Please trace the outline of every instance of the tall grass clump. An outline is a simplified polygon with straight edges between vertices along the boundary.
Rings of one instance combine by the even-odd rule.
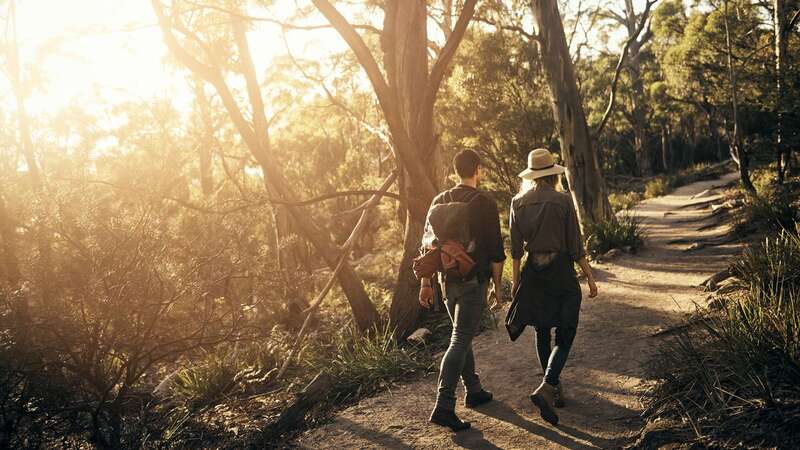
[[[609,220],[595,223],[587,226],[585,230],[586,234],[587,250],[592,257],[596,257],[605,253],[612,249],[622,249],[634,252],[643,246],[644,238],[645,234],[640,220],[637,216],[625,213],[620,215],[614,220]]]
[[[387,385],[417,373],[428,372],[432,367],[432,357],[423,350],[398,344],[388,327],[380,327],[367,334],[359,334],[353,327],[345,327],[332,337],[329,347],[322,349],[323,354],[312,355],[302,363],[308,366],[309,371],[318,368],[326,367],[334,382],[329,400],[339,405],[374,393]]]
[[[741,445],[775,446],[781,448],[800,439],[800,367],[800,290],[797,276],[800,258],[800,238],[785,232],[749,250],[733,264],[734,271],[749,289],[726,300],[722,312],[707,317],[699,329],[685,328],[674,338],[662,344],[650,365],[650,373],[658,382],[646,414],[649,419],[666,418],[692,428],[700,444],[716,446]]]
[[[776,294],[788,290],[796,291],[800,290],[800,236],[788,230],[782,230],[777,236],[765,239],[762,243],[744,250],[743,254],[731,265],[732,273],[748,287],[751,292],[764,292],[770,294]]]

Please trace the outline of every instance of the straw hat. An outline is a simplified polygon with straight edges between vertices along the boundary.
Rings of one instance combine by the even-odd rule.
[[[528,156],[528,168],[518,174],[520,178],[531,180],[551,175],[561,174],[566,171],[565,167],[555,164],[553,156],[549,150],[543,148],[539,148],[530,152]]]

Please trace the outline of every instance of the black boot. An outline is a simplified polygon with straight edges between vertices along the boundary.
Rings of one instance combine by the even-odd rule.
[[[456,415],[454,411],[450,411],[435,409],[434,410],[430,417],[429,421],[432,423],[449,428],[455,432],[471,428],[470,422],[461,421]]]
[[[484,390],[474,393],[467,393],[465,399],[465,403],[466,407],[470,408],[474,408],[483,404],[490,402],[493,398],[492,393]]]

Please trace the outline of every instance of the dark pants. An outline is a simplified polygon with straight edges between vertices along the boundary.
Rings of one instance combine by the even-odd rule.
[[[560,375],[566,363],[577,329],[574,327],[559,327],[555,328],[555,347],[551,350],[551,328],[541,327],[536,327],[536,347],[539,360],[545,375],[545,382],[551,385],[555,386],[559,384]]]
[[[467,393],[475,393],[482,390],[479,378],[475,371],[475,363],[472,347],[472,339],[477,334],[486,303],[486,299],[488,283],[473,279],[465,282],[446,282],[445,287],[446,306],[453,325],[450,344],[441,361],[436,408],[450,411],[454,410],[456,401],[455,392],[459,377],[464,384]]]

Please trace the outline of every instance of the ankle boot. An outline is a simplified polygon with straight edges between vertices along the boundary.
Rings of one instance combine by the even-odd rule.
[[[475,393],[467,393],[465,397],[465,403],[466,407],[470,408],[474,408],[483,404],[490,402],[493,398],[493,393],[483,390]]]
[[[450,411],[438,409],[434,409],[429,420],[432,423],[449,428],[455,432],[471,428],[470,422],[461,421],[457,416],[454,411]]]
[[[541,416],[544,420],[553,425],[557,425],[559,420],[553,406],[556,389],[555,387],[545,382],[543,382],[530,396],[531,401],[538,407]]]
[[[565,401],[563,387],[563,382],[560,382],[556,387],[553,404],[555,408],[562,408],[566,406]]]

